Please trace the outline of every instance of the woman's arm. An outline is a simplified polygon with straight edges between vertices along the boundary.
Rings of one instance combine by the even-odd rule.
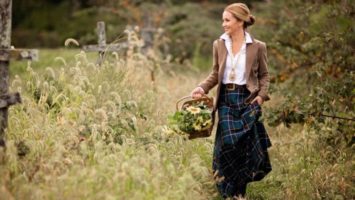
[[[258,97],[259,96],[264,100],[262,101],[266,101],[270,99],[268,95],[268,91],[269,83],[270,79],[269,78],[268,68],[267,61],[267,51],[266,44],[262,42],[261,44],[261,48],[259,50],[259,64],[258,77],[260,89],[258,93]]]

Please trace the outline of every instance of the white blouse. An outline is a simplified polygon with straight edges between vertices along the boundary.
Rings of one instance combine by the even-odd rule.
[[[224,40],[228,53],[226,60],[226,64],[223,78],[222,82],[223,84],[232,83],[240,85],[245,85],[247,82],[245,75],[246,61],[246,44],[251,43],[253,42],[249,33],[245,32],[245,42],[242,46],[239,52],[233,57],[232,48],[232,41],[229,35],[225,33],[220,36],[220,38]],[[235,73],[236,77],[234,81],[229,80],[229,76],[232,70],[233,65],[235,69]]]

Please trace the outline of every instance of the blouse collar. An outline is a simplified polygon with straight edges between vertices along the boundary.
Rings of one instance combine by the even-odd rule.
[[[244,32],[245,34],[245,39],[247,44],[249,43],[253,43],[253,41],[249,33],[248,32]],[[226,41],[231,42],[231,38],[230,37],[227,33],[223,33],[220,37],[222,39]]]

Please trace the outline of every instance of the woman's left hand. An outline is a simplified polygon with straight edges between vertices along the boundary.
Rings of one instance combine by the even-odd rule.
[[[254,98],[251,103],[252,105],[255,101],[260,105],[262,105],[264,101],[260,96],[258,96]]]

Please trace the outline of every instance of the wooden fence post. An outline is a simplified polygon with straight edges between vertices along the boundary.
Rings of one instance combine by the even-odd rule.
[[[13,58],[20,60],[24,59],[37,60],[38,58],[38,50],[12,49],[11,46],[11,28],[12,6],[12,0],[0,0],[0,147],[5,147],[5,132],[7,128],[8,124],[8,110],[9,106],[17,103],[21,103],[21,98],[19,92],[13,93],[9,93],[9,71],[10,59]]]
[[[12,0],[0,0],[0,14],[1,12],[0,19],[1,23],[0,30],[0,87],[0,95],[8,94],[8,76],[9,72],[10,52],[6,49],[10,49],[11,41],[11,18]],[[8,111],[8,107],[0,108],[0,146],[5,146],[4,135],[5,137],[5,130],[7,127]]]

